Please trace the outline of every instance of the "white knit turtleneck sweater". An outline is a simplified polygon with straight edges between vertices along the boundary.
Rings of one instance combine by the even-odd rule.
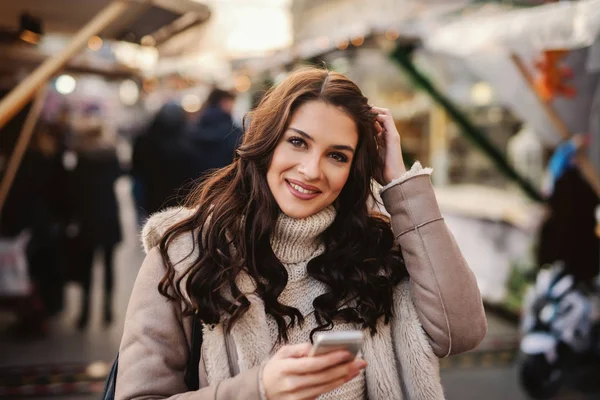
[[[332,223],[336,215],[334,207],[330,206],[316,214],[303,219],[293,219],[282,213],[277,222],[271,241],[272,250],[288,272],[288,283],[278,299],[281,304],[297,308],[305,318],[304,325],[288,329],[289,344],[295,344],[309,342],[310,338],[310,332],[317,327],[313,304],[314,299],[328,291],[328,286],[308,276],[306,268],[309,261],[324,252],[324,246],[320,240],[320,236]],[[364,370],[355,378],[333,391],[319,397],[319,399],[365,400],[365,385]],[[268,314],[267,318],[274,354],[283,344],[276,344],[278,335],[278,327],[276,321]],[[332,331],[342,331],[356,329],[353,324],[341,323],[336,323]]]

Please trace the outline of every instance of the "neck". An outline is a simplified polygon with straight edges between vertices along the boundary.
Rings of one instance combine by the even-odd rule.
[[[309,260],[316,256],[321,247],[321,235],[331,224],[335,218],[336,213],[333,206],[329,206],[321,211],[306,218],[300,219],[293,218],[281,213],[278,219],[273,233],[271,239],[271,245],[274,252],[279,261],[285,264],[296,263]]]

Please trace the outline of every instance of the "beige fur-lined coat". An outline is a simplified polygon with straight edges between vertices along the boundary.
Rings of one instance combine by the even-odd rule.
[[[486,331],[486,320],[478,288],[474,277],[443,220],[427,173],[416,173],[390,185],[382,193],[383,202],[391,217],[392,228],[401,247],[411,281],[397,286],[394,297],[394,317],[389,325],[379,322],[376,336],[367,335],[362,355],[369,364],[366,370],[367,395],[370,400],[435,400],[444,398],[439,376],[438,358],[470,350],[482,340]],[[147,255],[135,284],[128,309],[121,347],[116,392],[117,400],[165,399],[180,400],[261,400],[258,378],[261,363],[269,357],[268,334],[262,300],[253,294],[253,282],[247,275],[238,277],[239,286],[248,296],[252,306],[234,326],[230,335],[225,335],[222,324],[205,326],[200,369],[201,390],[188,392],[183,378],[191,336],[191,319],[182,317],[180,304],[168,301],[157,292],[157,285],[165,271],[159,252],[155,247],[160,237],[168,227],[189,215],[190,210],[172,209],[151,218],[144,230],[144,243]],[[180,236],[169,249],[171,260],[175,263],[189,254],[193,244],[192,234]],[[176,266],[178,270],[185,270],[185,261]]]

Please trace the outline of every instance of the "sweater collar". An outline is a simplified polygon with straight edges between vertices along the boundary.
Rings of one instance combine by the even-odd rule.
[[[285,264],[294,263],[298,263],[309,260],[315,257],[323,251],[320,235],[331,225],[335,218],[336,212],[334,206],[329,206],[317,213],[302,219],[298,219],[292,218],[283,213],[279,215],[274,231],[271,238],[271,245],[274,252],[279,261]]]

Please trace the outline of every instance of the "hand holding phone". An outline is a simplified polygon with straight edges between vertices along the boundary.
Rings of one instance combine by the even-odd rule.
[[[368,365],[363,359],[354,359],[353,353],[349,353],[344,346],[342,350],[326,352],[332,347],[320,345],[320,351],[327,351],[323,354],[307,357],[314,352],[315,346],[308,343],[284,346],[264,365],[262,377],[263,387],[269,400],[277,400],[293,398],[312,399],[331,391],[356,377]]]
[[[355,331],[332,332],[321,332],[316,334],[313,346],[309,356],[315,356],[339,350],[346,350],[352,355],[352,359],[355,358],[362,347],[364,340],[364,335],[362,331],[354,330]]]

